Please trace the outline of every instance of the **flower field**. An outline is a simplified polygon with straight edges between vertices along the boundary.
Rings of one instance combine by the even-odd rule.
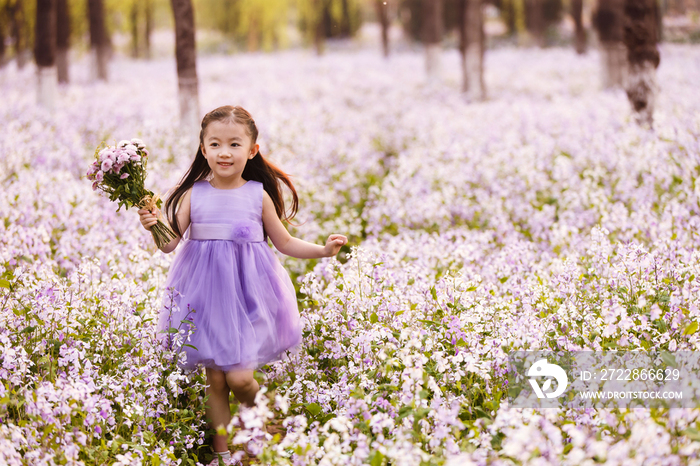
[[[461,95],[457,52],[445,53],[443,82],[426,85],[421,53],[405,52],[384,61],[376,51],[336,52],[320,58],[302,51],[199,58],[201,110],[237,103],[252,113],[261,131],[261,151],[292,175],[300,195],[300,211],[289,231],[301,238],[319,243],[332,233],[346,234],[351,242],[336,259],[304,260],[279,256],[297,285],[305,339],[298,351],[259,373],[265,389],[255,409],[238,411],[230,427],[233,448],[253,438],[262,463],[302,465],[586,465],[671,465],[700,464],[700,409],[514,409],[506,401],[506,354],[513,350],[556,349],[577,350],[634,349],[700,350],[700,179],[700,48],[663,45],[658,75],[661,89],[653,132],[635,126],[623,91],[601,91],[598,54],[580,57],[568,49],[490,51],[485,58],[489,101],[470,104]],[[203,416],[203,374],[182,374],[175,365],[180,353],[160,348],[154,330],[171,256],[157,252],[134,211],[119,211],[84,177],[98,144],[139,137],[150,148],[148,188],[162,195],[180,179],[197,148],[178,132],[175,60],[144,61],[115,60],[110,83],[90,84],[86,61],[73,65],[72,85],[61,89],[58,108],[50,113],[34,104],[34,69],[0,69],[0,443],[0,465],[91,464],[194,464],[210,459]],[[284,427],[285,436],[262,433],[263,421]]]

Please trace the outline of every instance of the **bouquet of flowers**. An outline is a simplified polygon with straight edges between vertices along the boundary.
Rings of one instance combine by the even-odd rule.
[[[87,178],[93,181],[93,190],[101,190],[108,194],[111,201],[118,201],[118,212],[123,205],[129,208],[134,206],[151,210],[161,207],[161,200],[150,191],[144,188],[144,181],[147,175],[146,168],[148,153],[143,142],[135,138],[130,140],[122,140],[113,147],[109,146],[103,147],[104,143],[97,148],[95,154],[95,160],[91,165],[87,173]],[[150,229],[158,249],[167,244],[176,236],[171,228],[159,219],[157,224]]]

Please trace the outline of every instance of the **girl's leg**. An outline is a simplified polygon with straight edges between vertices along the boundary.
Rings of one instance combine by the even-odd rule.
[[[254,377],[254,370],[232,370],[225,374],[227,385],[233,392],[237,400],[246,406],[250,407],[254,405],[255,396],[259,390],[259,386]]]
[[[215,429],[222,426],[226,427],[230,421],[231,417],[229,401],[229,387],[227,384],[227,375],[222,371],[206,367],[207,386],[206,392],[209,397],[207,404],[206,414],[209,424]],[[226,435],[219,435],[215,434],[213,441],[213,448],[215,452],[223,452],[228,451],[228,443]]]

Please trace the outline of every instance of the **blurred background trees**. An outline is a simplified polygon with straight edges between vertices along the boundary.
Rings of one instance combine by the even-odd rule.
[[[700,0],[185,0],[191,5],[186,46],[177,7],[183,0],[0,0],[0,67],[14,61],[16,68],[22,69],[33,51],[44,95],[51,95],[43,79],[55,70],[56,78],[61,84],[70,82],[70,60],[88,55],[92,63],[92,80],[107,81],[110,57],[117,53],[139,59],[176,55],[181,98],[197,114],[196,53],[266,52],[291,47],[311,47],[319,56],[329,49],[352,48],[360,44],[375,43],[378,52],[390,59],[392,53],[420,49],[424,51],[427,80],[440,80],[440,58],[445,50],[458,50],[461,56],[462,88],[472,101],[485,99],[488,85],[484,80],[484,59],[487,49],[501,46],[568,47],[582,55],[592,46],[601,55],[601,87],[627,89],[634,110],[651,114],[655,86],[653,78],[659,59],[656,43],[662,41],[700,43]]]
[[[345,40],[373,38],[380,45],[379,50],[390,56],[393,45],[402,48],[440,43],[442,48],[459,49],[462,0],[192,0],[197,37],[197,45],[199,52],[264,52],[298,46],[314,47],[321,54],[330,41],[336,44]],[[502,45],[536,46],[545,47],[571,45],[581,54],[590,45],[609,51],[624,45],[622,36],[623,0],[481,0],[486,49]],[[154,57],[154,34],[175,31],[170,0],[62,0],[57,2],[58,50],[67,49],[79,54],[101,48],[108,58],[115,51],[136,58]],[[30,55],[34,41],[37,0],[0,0],[0,55],[6,60],[16,60],[21,67]],[[700,0],[652,0],[658,12],[658,38],[671,41],[700,42]]]
[[[55,105],[57,76],[56,67],[56,43],[55,39],[56,29],[56,0],[37,0],[37,11],[35,27],[35,35],[34,54],[37,67],[37,102],[49,109],[53,109]]]

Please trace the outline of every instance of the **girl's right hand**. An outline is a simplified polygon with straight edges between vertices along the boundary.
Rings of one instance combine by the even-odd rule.
[[[141,209],[137,211],[139,212],[140,220],[142,225],[145,229],[150,231],[150,228],[156,224],[158,220],[158,211],[154,213],[146,209]]]

